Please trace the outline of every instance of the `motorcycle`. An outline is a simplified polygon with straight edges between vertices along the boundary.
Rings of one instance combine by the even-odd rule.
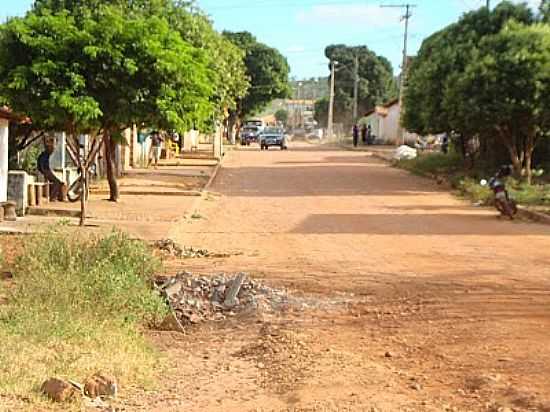
[[[517,212],[517,206],[515,201],[509,196],[504,179],[511,175],[512,169],[510,166],[504,166],[488,181],[484,179],[479,183],[483,186],[487,186],[494,192],[494,203],[495,207],[502,215],[507,217],[512,220]]]

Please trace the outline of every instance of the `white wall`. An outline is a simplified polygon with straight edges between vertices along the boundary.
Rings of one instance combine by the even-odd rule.
[[[400,108],[399,104],[395,104],[388,108],[388,115],[383,118],[381,122],[382,124],[382,131],[381,135],[386,141],[393,142],[397,142],[398,138],[399,127],[400,117]]]
[[[7,202],[8,175],[8,149],[9,127],[9,121],[5,119],[0,119],[0,202]]]

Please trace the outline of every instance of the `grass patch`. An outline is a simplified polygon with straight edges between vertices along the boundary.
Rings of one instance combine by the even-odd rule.
[[[140,334],[141,326],[159,321],[167,311],[164,300],[151,289],[151,277],[159,269],[159,263],[144,243],[131,240],[119,232],[102,237],[81,237],[62,229],[54,229],[44,234],[33,235],[23,241],[23,253],[16,260],[14,267],[14,284],[7,289],[8,304],[0,306],[0,340],[2,347],[0,354],[0,395],[29,398],[34,410],[37,404],[48,404],[39,394],[40,383],[53,375],[80,381],[99,369],[117,377],[123,386],[128,383],[147,384],[158,357]]]
[[[413,159],[404,159],[397,162],[397,166],[418,175],[432,177],[442,175],[453,175],[462,169],[462,159],[458,154],[450,153],[446,155],[442,153],[430,153],[428,154],[421,154],[417,157]]]
[[[452,152],[446,155],[441,153],[420,154],[416,159],[406,159],[395,162],[396,166],[417,175],[428,177],[444,177],[464,196],[475,202],[490,204],[493,198],[492,192],[488,187],[484,187],[479,184],[481,178],[489,178],[495,171],[488,171],[486,166],[480,165],[476,168],[471,170],[465,170],[460,155]],[[520,204],[531,206],[550,206],[550,184],[541,183],[529,185],[524,182],[515,179],[509,178],[507,184],[508,189],[512,197]]]

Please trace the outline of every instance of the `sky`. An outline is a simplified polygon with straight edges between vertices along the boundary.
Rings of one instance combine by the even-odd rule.
[[[386,57],[392,62],[395,73],[399,72],[402,59],[404,26],[400,18],[405,12],[398,8],[383,8],[379,5],[393,5],[406,3],[406,0],[197,0],[198,5],[210,16],[218,30],[249,31],[256,36],[258,40],[278,49],[286,56],[291,67],[291,76],[300,79],[328,75],[328,61],[324,55],[324,48],[330,44],[365,45],[378,54]],[[485,5],[486,0],[408,0],[417,6],[412,10],[409,29],[409,55],[415,55],[425,37],[455,21],[464,13]],[[3,21],[6,17],[20,15],[30,8],[33,0],[0,0],[0,17]],[[540,0],[526,0],[533,6],[537,6]],[[492,7],[502,0],[491,0]]]

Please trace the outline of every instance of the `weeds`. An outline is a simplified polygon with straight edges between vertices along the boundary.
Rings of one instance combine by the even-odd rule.
[[[151,277],[160,265],[143,243],[131,240],[121,233],[113,233],[105,237],[95,238],[79,237],[60,229],[29,237],[24,243],[24,252],[16,261],[14,269],[15,284],[8,292],[8,304],[0,307],[0,340],[3,346],[0,356],[0,393],[29,397],[40,403],[37,388],[47,377],[63,376],[79,380],[98,370],[114,374],[123,382],[146,382],[157,358],[139,332],[141,325],[157,322],[166,312],[165,302],[151,288]]]
[[[445,176],[454,188],[456,188],[463,195],[478,203],[485,204],[489,204],[492,198],[492,193],[489,188],[480,185],[479,180],[482,177],[486,178],[494,173],[479,165],[474,169],[465,171],[463,167],[463,161],[459,155],[455,153],[450,153],[447,155],[439,153],[421,155],[414,159],[406,159],[396,162],[396,166],[404,169],[418,175],[430,177],[436,177]],[[534,184],[530,185],[524,182],[514,179],[508,179],[508,188],[511,195],[518,203],[526,205],[550,205],[550,185],[546,184]]]

